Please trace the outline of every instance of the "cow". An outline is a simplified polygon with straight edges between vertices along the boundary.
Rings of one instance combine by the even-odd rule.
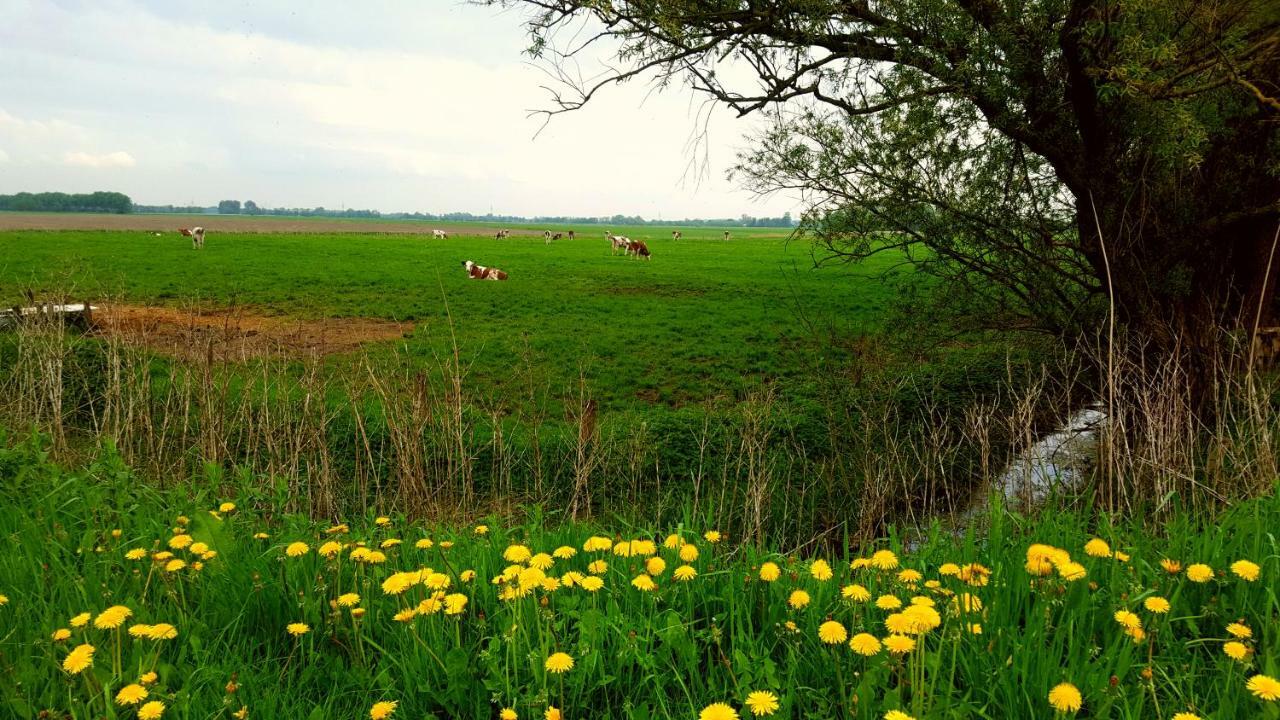
[[[554,233],[551,239],[554,240],[559,240],[563,238],[563,233]]]
[[[723,233],[723,240],[727,241],[730,240],[730,232],[726,229]]]
[[[675,240],[680,240],[682,237],[682,233],[679,231],[672,231],[672,239]]]
[[[605,232],[606,236],[611,244],[611,254],[617,255],[616,254],[618,250],[622,250],[625,254],[631,241],[624,236],[615,235],[608,231]]]
[[[432,235],[433,239],[448,239],[448,232],[437,229],[432,229]]]
[[[508,279],[508,274],[496,268],[485,267],[477,264],[469,260],[465,260],[462,264],[471,279],[484,280],[504,281]]]
[[[545,243],[550,244],[553,239],[553,235],[550,230],[546,230],[543,234]],[[558,236],[555,237],[558,238]]]
[[[495,235],[495,239],[504,239],[510,237],[510,230],[504,229],[498,231]]]
[[[574,240],[575,238],[575,234],[573,230],[571,230],[567,232],[567,239],[570,240]]]
[[[642,257],[647,260],[651,259],[651,254],[647,246],[643,241],[637,240],[629,240],[626,253],[636,258]]]
[[[192,228],[180,228],[179,232],[183,237],[192,237],[193,249],[199,249],[203,248],[205,231],[203,227],[196,227]]]

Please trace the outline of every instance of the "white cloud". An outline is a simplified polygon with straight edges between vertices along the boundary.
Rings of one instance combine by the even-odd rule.
[[[136,166],[136,161],[129,153],[122,151],[116,151],[102,154],[93,154],[85,152],[66,152],[63,156],[64,164],[75,167],[102,168],[130,168]]]

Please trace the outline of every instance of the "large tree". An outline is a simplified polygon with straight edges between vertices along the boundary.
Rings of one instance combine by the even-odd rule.
[[[488,0],[503,5],[531,7],[532,51],[554,77],[551,114],[579,108],[609,84],[647,76],[661,84],[683,82],[743,115],[760,112],[770,121],[737,169],[750,188],[801,191],[811,205],[804,224],[836,252],[855,259],[877,252],[905,252],[918,266],[943,278],[953,297],[979,300],[988,321],[1065,332],[1086,328],[1113,300],[1117,318],[1151,351],[1201,364],[1222,339],[1222,328],[1250,328],[1263,307],[1262,322],[1270,322],[1276,263],[1271,262],[1280,211],[1280,13],[1276,0]],[[582,71],[594,48],[612,59],[601,74]]]

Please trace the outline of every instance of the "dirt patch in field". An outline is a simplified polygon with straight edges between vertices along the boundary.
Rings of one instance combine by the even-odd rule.
[[[94,333],[119,338],[128,343],[146,347],[160,353],[186,359],[208,358],[219,361],[238,362],[261,357],[306,357],[348,352],[368,343],[400,339],[413,330],[413,324],[366,318],[330,318],[314,320],[256,314],[242,309],[200,311],[150,306],[115,304],[97,307],[93,315]]]
[[[492,237],[497,230],[483,225],[406,220],[392,220],[223,215],[46,213],[0,212],[0,230],[96,230],[157,232],[177,234],[177,228],[202,226],[210,236],[223,232],[266,233],[336,233],[431,234],[433,230],[441,230],[452,235],[485,236]],[[542,231],[525,228],[510,228],[513,236],[541,236]]]

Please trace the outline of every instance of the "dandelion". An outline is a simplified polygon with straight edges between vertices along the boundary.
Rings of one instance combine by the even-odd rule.
[[[604,586],[604,582],[599,576],[592,575],[582,579],[580,583],[581,587],[585,590],[592,593],[599,591]]]
[[[765,562],[760,567],[758,575],[761,581],[772,583],[780,577],[781,573],[779,566],[772,562]]]
[[[657,586],[650,575],[646,574],[641,574],[633,579],[631,583],[633,587],[644,592],[649,592],[655,590]]]
[[[190,535],[180,534],[170,538],[167,544],[171,549],[178,550],[189,547],[193,543],[193,539]]]
[[[1260,573],[1260,567],[1256,564],[1248,560],[1238,560],[1230,566],[1231,571],[1240,578],[1248,582],[1256,581]]]
[[[188,551],[192,554],[198,556],[204,556],[210,552],[208,545],[203,542],[195,542],[189,546]]]
[[[788,603],[792,608],[797,610],[802,609],[808,605],[811,599],[809,594],[802,590],[795,590],[790,595],[788,599]]]
[[[1180,573],[1182,569],[1182,565],[1179,561],[1168,558],[1163,558],[1160,562],[1162,568],[1170,575],[1176,575]]]
[[[1049,704],[1060,712],[1076,712],[1082,707],[1083,701],[1080,691],[1073,684],[1063,682],[1059,684],[1052,689],[1048,695]]]
[[[777,697],[774,693],[766,691],[754,691],[749,694],[746,699],[745,704],[752,714],[758,717],[762,717],[771,715],[779,709],[780,705]]]
[[[266,540],[270,538],[270,534],[263,532],[256,532],[253,537],[258,540]]]
[[[352,607],[358,605],[361,601],[360,595],[355,593],[346,593],[341,595],[337,599],[337,604],[342,607]]]
[[[842,588],[841,593],[843,598],[855,602],[864,602],[870,599],[870,593],[864,586],[857,584],[851,584]]]
[[[166,623],[160,623],[150,627],[147,633],[147,637],[152,640],[170,640],[176,638],[178,634],[177,630],[173,625]]]
[[[892,634],[884,639],[883,645],[891,654],[900,655],[908,653],[915,649],[916,644],[914,639],[905,635],[897,634]]]
[[[1162,597],[1157,596],[1153,596],[1147,598],[1144,602],[1144,607],[1150,612],[1158,614],[1164,614],[1169,612],[1171,606],[1168,600]]]
[[[870,560],[870,564],[876,568],[882,570],[892,570],[898,568],[898,558],[892,551],[886,550],[882,550],[873,554]]]
[[[557,708],[550,705],[544,713],[544,720],[563,720],[562,712]]]
[[[717,544],[722,540],[722,536],[720,532],[716,530],[708,530],[704,535],[704,539],[711,544]],[[737,717],[735,713],[732,717]]]
[[[1254,676],[1247,682],[1246,686],[1249,691],[1261,700],[1270,701],[1275,701],[1280,699],[1280,681],[1268,676],[1259,674]]]
[[[557,652],[548,657],[544,664],[546,671],[561,675],[574,667],[574,659],[569,654],[562,652]]]
[[[948,562],[941,565],[938,570],[938,573],[943,576],[953,576],[958,574],[960,570],[959,566],[957,564]]]
[[[1230,641],[1224,644],[1223,649],[1224,653],[1229,657],[1234,660],[1243,662],[1247,659],[1250,653],[1250,648],[1241,642],[1235,641]]]
[[[882,610],[895,610],[902,607],[902,601],[894,595],[883,595],[878,597],[875,603],[876,607]]]
[[[445,615],[457,615],[463,612],[469,600],[466,595],[459,593],[454,593],[446,596],[444,600]]]
[[[159,701],[150,701],[141,707],[138,712],[138,716],[139,720],[158,720],[162,715],[166,707],[164,703]]]
[[[1201,716],[1188,712],[1180,712],[1173,715],[1172,720],[1202,720]]]
[[[330,540],[321,545],[317,552],[322,556],[327,559],[335,556],[342,551],[343,545],[339,542]]]
[[[970,634],[975,635],[979,635],[983,634],[983,626],[979,623],[973,623],[968,625],[967,625],[966,629]]]
[[[528,562],[529,566],[545,571],[550,569],[554,564],[554,559],[549,555],[545,553],[538,553],[529,558]]]
[[[1087,574],[1087,570],[1081,564],[1074,562],[1066,562],[1056,567],[1061,578],[1068,581],[1076,581],[1084,578]]]
[[[117,694],[114,701],[119,705],[124,706],[137,704],[146,698],[149,694],[148,690],[140,684],[130,684],[123,687]]]
[[[868,657],[878,654],[881,649],[881,642],[874,636],[867,633],[860,633],[853,636],[849,641],[849,645],[852,650],[860,655]]]
[[[70,625],[75,628],[79,628],[84,626],[88,623],[92,616],[91,613],[85,612],[86,613],[81,613],[71,618],[69,622]]]
[[[1084,549],[1086,554],[1092,557],[1103,558],[1111,556],[1112,552],[1108,544],[1103,540],[1099,538],[1093,538],[1085,544]]]
[[[883,717],[884,720],[915,720],[915,718],[900,710],[889,710]]]
[[[145,558],[147,554],[146,550],[138,548],[130,550],[125,553],[125,558],[129,560],[136,561]]]
[[[680,565],[673,573],[673,577],[677,580],[686,582],[694,579],[697,575],[696,569],[690,565]]]
[[[394,621],[402,623],[407,623],[412,621],[418,614],[418,610],[414,608],[409,608],[397,612],[393,616]]]
[[[1141,619],[1135,614],[1125,610],[1114,612],[1114,620],[1123,627],[1130,630],[1137,628],[1141,628]]]
[[[287,632],[294,637],[299,637],[309,632],[311,628],[307,624],[299,622],[292,623],[289,623],[286,627]]]
[[[691,563],[697,560],[700,554],[697,546],[692,544],[686,544],[679,547],[678,555],[681,560],[686,563]]]
[[[52,633],[52,642],[63,642],[71,637],[71,631],[66,628],[59,628]]]
[[[285,552],[288,557],[293,558],[302,556],[308,553],[310,549],[306,543],[300,541],[296,541],[287,546]]]
[[[597,560],[592,562],[588,566],[588,572],[598,575],[603,574],[608,571],[609,564],[603,560]]]
[[[577,554],[577,550],[570,546],[560,546],[553,551],[552,556],[559,559],[571,559]]]
[[[150,685],[155,683],[158,679],[157,673],[153,671],[150,671],[139,677],[139,682],[144,685]]]
[[[473,532],[475,535],[482,536],[488,534],[489,530],[488,526],[484,524],[479,524],[474,527]]]
[[[612,549],[613,542],[610,538],[599,536],[593,536],[584,542],[583,549],[586,552],[606,552]]]
[[[467,569],[459,574],[459,580],[463,583],[468,583],[474,580],[476,576],[475,570]]]
[[[832,578],[833,574],[831,567],[825,560],[817,559],[810,564],[810,574],[816,581],[824,582]]]
[[[187,563],[180,559],[174,559],[167,562],[164,568],[165,571],[171,573],[179,571],[186,567]]]
[[[739,716],[737,712],[729,705],[724,703],[714,703],[705,707],[699,714],[699,720],[738,720]]]
[[[391,522],[391,518],[384,516],[379,516],[375,518],[375,525],[381,527],[389,525]]]
[[[434,547],[434,543],[431,539],[427,538],[423,538],[415,541],[415,547],[420,550],[428,550]]]
[[[833,645],[843,643],[848,637],[846,628],[839,622],[833,620],[829,620],[820,626],[818,632],[819,637],[822,642]]]
[[[89,644],[81,644],[72,650],[64,660],[63,665],[63,669],[70,674],[78,674],[92,665],[95,648]]]
[[[500,712],[499,716],[500,720],[518,720],[518,714],[513,708],[503,708]]]
[[[1200,583],[1205,583],[1214,578],[1214,573],[1211,567],[1205,564],[1197,563],[1189,566],[1186,571],[1187,578],[1193,582]]]
[[[398,704],[398,701],[380,701],[373,704],[369,713],[371,720],[384,720],[394,714]]]
[[[127,606],[117,605],[109,608],[100,613],[94,620],[95,627],[99,629],[114,629],[120,627],[128,617],[132,616],[132,612]],[[75,618],[71,623],[75,626]]]
[[[647,559],[645,564],[646,572],[652,576],[657,576],[662,574],[666,568],[666,562],[660,557],[655,556]]]
[[[1242,623],[1237,622],[1226,625],[1226,631],[1235,638],[1247,639],[1252,637],[1252,632],[1250,628]]]
[[[237,507],[235,503],[229,502],[224,502],[219,505],[218,511],[225,514],[233,512]]]
[[[922,578],[921,573],[913,569],[904,569],[898,573],[897,578],[900,582],[907,584],[914,584],[919,582]]]

